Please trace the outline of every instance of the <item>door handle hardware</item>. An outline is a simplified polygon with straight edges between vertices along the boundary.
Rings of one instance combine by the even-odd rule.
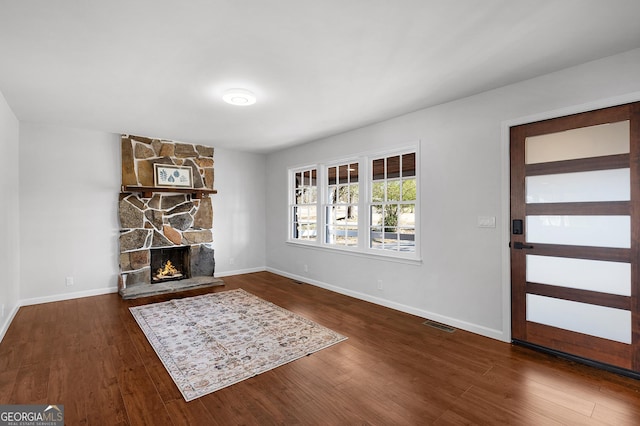
[[[532,245],[524,244],[520,242],[514,242],[513,244],[513,248],[516,249],[532,249],[535,247]],[[511,244],[510,245],[511,247]]]

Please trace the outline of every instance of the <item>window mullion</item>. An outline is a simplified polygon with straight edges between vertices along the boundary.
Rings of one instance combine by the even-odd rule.
[[[368,204],[369,198],[367,180],[369,169],[366,160],[361,157],[357,159],[358,167],[358,201],[357,205],[358,213],[358,220],[357,224],[358,228],[358,233],[357,246],[359,249],[363,249],[367,247],[368,224]]]
[[[322,245],[326,245],[325,241],[327,220],[326,213],[328,185],[326,179],[326,168],[322,164],[318,169],[318,183],[317,187],[318,193],[317,200],[317,209],[318,213],[317,224],[318,233],[317,238],[317,244]]]

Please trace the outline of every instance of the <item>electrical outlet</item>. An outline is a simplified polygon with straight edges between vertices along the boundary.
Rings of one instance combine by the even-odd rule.
[[[304,272],[308,272],[309,270],[308,265],[306,264],[304,264],[303,268]]]
[[[377,282],[377,289],[379,290],[383,290],[383,284],[382,280],[379,279]]]
[[[230,265],[234,265],[235,264],[235,260],[234,258],[230,258],[229,261]]]
[[[68,278],[67,276],[65,280],[66,286],[73,286],[74,284],[74,278],[70,276]]]

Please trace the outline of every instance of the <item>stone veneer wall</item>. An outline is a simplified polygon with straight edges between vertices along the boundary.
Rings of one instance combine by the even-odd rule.
[[[212,246],[213,209],[210,196],[206,196],[201,199],[192,199],[192,194],[176,194],[165,188],[157,188],[150,198],[144,198],[142,193],[121,192],[119,204],[119,216],[121,231],[119,239],[120,265],[119,288],[139,284],[150,284],[150,249],[177,246],[190,246],[191,276],[213,276],[215,267],[214,252]],[[122,179],[123,191],[129,186],[154,187],[154,163],[161,164],[187,166],[193,169],[194,188],[213,189],[214,167],[214,148],[136,136],[122,135]]]
[[[133,186],[154,187],[154,164],[188,166],[193,169],[194,188],[213,189],[214,177],[214,149],[210,147],[135,136],[127,135],[122,135],[122,186]]]

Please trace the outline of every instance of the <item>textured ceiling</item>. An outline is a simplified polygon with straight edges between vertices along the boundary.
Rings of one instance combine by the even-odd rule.
[[[257,152],[265,152],[331,135],[420,109],[621,52],[640,47],[640,0],[385,0],[174,0],[0,0],[0,89],[20,121],[48,123],[118,133],[128,133]],[[223,90],[240,86],[256,92],[259,102],[249,107],[233,107],[220,100]]]

